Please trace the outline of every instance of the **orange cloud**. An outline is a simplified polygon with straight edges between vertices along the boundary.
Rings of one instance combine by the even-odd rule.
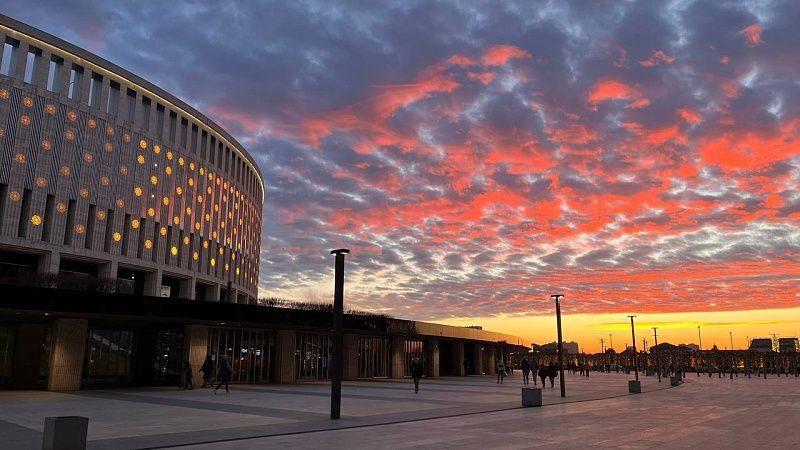
[[[487,66],[499,66],[504,65],[512,59],[516,59],[531,58],[531,54],[521,48],[511,45],[498,45],[489,49],[483,56],[483,63]]]
[[[642,99],[647,100],[643,98],[639,90],[632,86],[615,80],[603,80],[595,83],[587,95],[587,101],[593,105],[607,101],[614,100],[633,100],[629,104],[632,108],[636,108],[635,104]],[[648,105],[638,106],[643,107]]]
[[[628,103],[625,107],[627,109],[641,109],[646,107],[650,105],[650,100],[646,98],[640,98],[632,102]]]
[[[763,44],[764,42],[761,37],[762,27],[758,24],[752,24],[739,31],[738,34],[743,35],[745,40],[746,45],[750,47],[754,47]]]
[[[684,120],[688,123],[693,124],[699,123],[702,119],[701,115],[693,109],[689,108],[683,108],[678,110],[677,109],[677,114]]]
[[[668,65],[674,63],[674,57],[672,57],[660,50],[655,51],[651,51],[650,58],[638,62],[644,67],[654,67],[663,63]]]
[[[471,72],[467,74],[469,79],[473,80],[478,81],[483,84],[486,85],[490,84],[495,78],[495,74],[491,72]]]

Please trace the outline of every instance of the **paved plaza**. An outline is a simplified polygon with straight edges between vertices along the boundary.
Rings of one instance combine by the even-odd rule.
[[[329,421],[330,386],[321,382],[286,385],[233,385],[230,394],[203,389],[186,391],[164,388],[90,390],[68,393],[29,391],[0,391],[0,448],[41,448],[44,416],[78,415],[89,417],[89,448],[323,448],[525,448],[543,446],[562,448],[614,447],[795,448],[800,447],[800,379],[783,377],[722,379],[689,375],[685,384],[671,389],[667,379],[660,384],[652,377],[643,378],[643,395],[627,395],[627,374],[594,374],[589,378],[567,375],[567,399],[560,399],[558,385],[544,388],[544,408],[520,408],[521,377],[516,373],[499,386],[492,377],[447,377],[423,380],[420,393],[415,395],[410,381],[396,380],[344,383],[341,421]]]

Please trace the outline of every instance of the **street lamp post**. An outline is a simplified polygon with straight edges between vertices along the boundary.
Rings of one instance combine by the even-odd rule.
[[[557,325],[558,343],[558,351],[560,383],[560,393],[562,398],[565,397],[565,386],[563,362],[563,353],[562,332],[561,319],[560,298],[565,296],[562,294],[554,294],[550,297],[555,300],[556,304]]]
[[[700,368],[702,365],[702,341],[700,331],[700,326],[697,327],[698,331],[699,348],[698,353],[698,366],[696,369],[697,375],[699,378],[700,374]]]
[[[635,377],[636,382],[639,380],[638,373],[638,365],[636,347],[636,341],[635,334],[634,321],[635,315],[631,315],[629,316],[631,323],[632,338],[633,348],[634,365]]]
[[[660,384],[661,380],[661,368],[660,364],[658,348],[657,335],[657,327],[653,327],[654,335],[654,346],[656,354],[656,371],[658,375],[658,381]]]
[[[333,313],[333,353],[331,393],[331,419],[340,419],[343,366],[344,361],[343,354],[343,319],[344,267],[345,255],[350,253],[348,249],[331,250],[331,254],[335,256],[335,279]]]
[[[606,372],[606,367],[607,365],[606,356],[604,343],[604,339],[600,338],[601,347],[601,351],[603,367],[602,366],[601,372]]]

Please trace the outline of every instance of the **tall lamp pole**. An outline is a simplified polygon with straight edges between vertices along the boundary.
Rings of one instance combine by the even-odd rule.
[[[654,335],[654,346],[656,355],[656,371],[658,375],[658,380],[660,384],[661,381],[661,368],[660,364],[658,348],[657,335],[657,327],[653,327]]]
[[[631,315],[629,316],[631,323],[632,338],[633,348],[634,365],[635,377],[636,382],[639,380],[638,373],[638,364],[636,346],[635,330],[634,325],[634,321],[635,315]]]
[[[331,251],[331,255],[335,255],[335,278],[333,312],[333,355],[331,393],[331,419],[340,419],[343,366],[344,361],[343,354],[343,319],[344,269],[345,255],[350,253],[349,249],[338,249]]]
[[[700,368],[702,365],[702,341],[700,329],[700,326],[697,327],[698,331],[699,349],[698,351],[699,361],[697,369],[696,367],[697,376],[699,377],[700,375]]]
[[[562,398],[566,396],[565,393],[564,366],[563,368],[563,355],[562,332],[561,319],[560,298],[565,296],[562,294],[553,294],[550,298],[555,300],[556,304],[557,325],[558,343],[558,353],[560,377],[560,393]]]

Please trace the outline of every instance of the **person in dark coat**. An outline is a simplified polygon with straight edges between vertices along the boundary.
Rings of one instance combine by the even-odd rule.
[[[547,367],[543,364],[539,367],[538,371],[538,375],[541,380],[542,386],[543,387],[545,386],[547,375]]]
[[[186,360],[184,368],[184,381],[183,388],[191,390],[193,389],[193,372],[192,367],[189,360]]]
[[[520,365],[521,365],[521,369],[523,374],[523,384],[525,385],[529,384],[529,377],[531,369],[530,363],[528,362],[527,358],[523,358]]]
[[[538,375],[539,367],[538,361],[534,358],[531,360],[530,367],[533,376],[534,385],[538,384],[536,380]]]
[[[414,382],[415,389],[415,393],[418,393],[419,389],[419,384],[420,380],[423,376],[424,370],[419,358],[413,358],[410,368],[412,378]]]
[[[550,381],[551,387],[552,389],[554,386],[554,379],[557,373],[556,364],[552,362],[548,365],[547,370],[547,375]]]
[[[218,369],[217,378],[218,384],[214,390],[214,394],[216,394],[216,391],[224,384],[227,393],[229,393],[228,383],[231,379],[232,375],[232,369],[229,363],[228,364],[227,356],[223,355]]]
[[[213,376],[214,368],[214,364],[212,360],[210,355],[207,355],[203,364],[199,370],[203,375],[203,383],[201,387],[203,388],[211,384],[211,379]]]

